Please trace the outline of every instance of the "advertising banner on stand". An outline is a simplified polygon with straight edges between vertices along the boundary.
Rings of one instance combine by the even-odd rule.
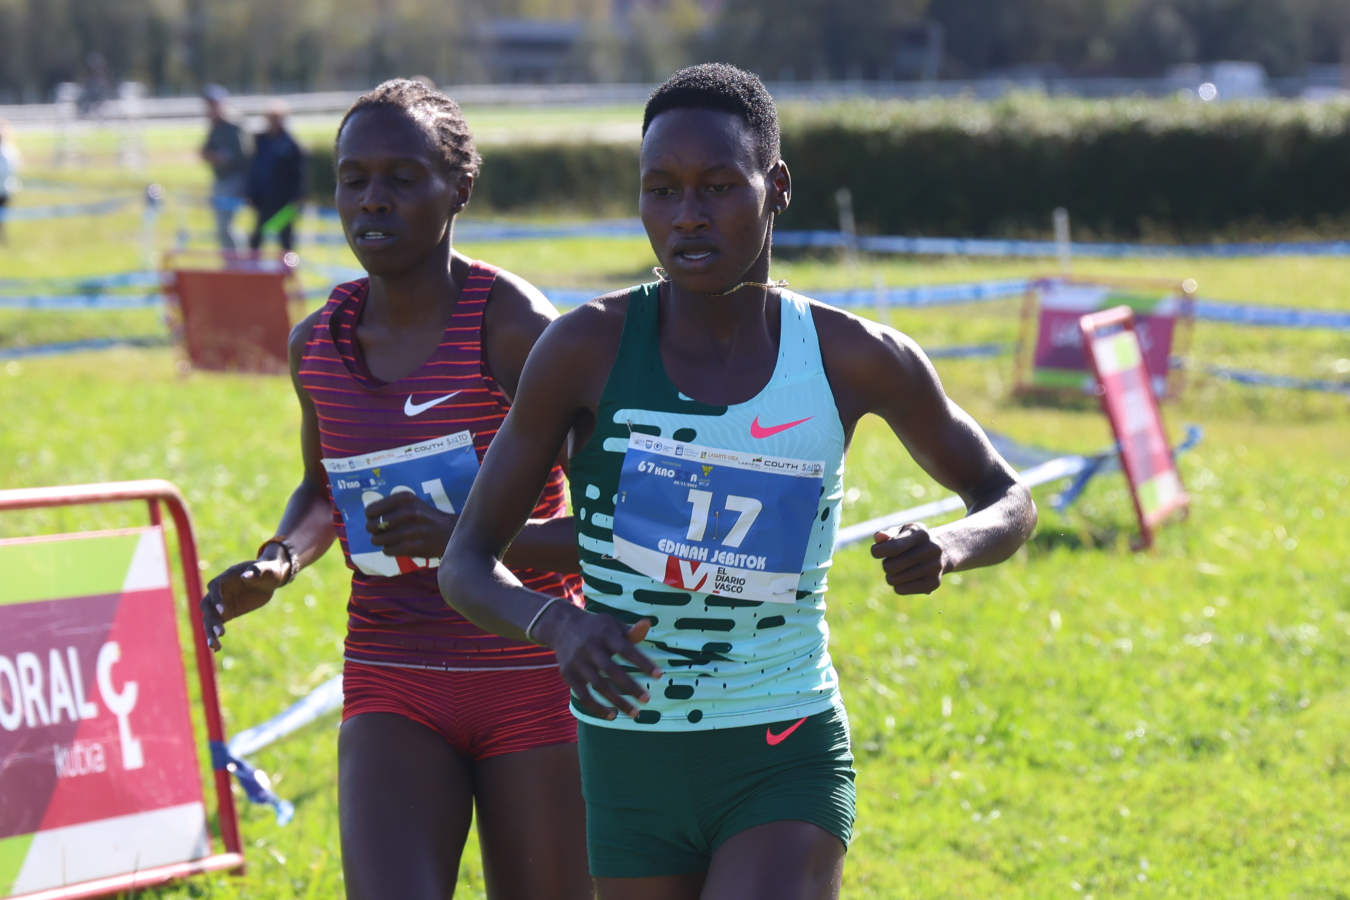
[[[1035,280],[1030,287],[1024,307],[1021,339],[1017,360],[1017,386],[1019,391],[1061,391],[1091,392],[1094,382],[1078,321],[1083,315],[1118,306],[1127,306],[1134,311],[1136,332],[1155,396],[1164,398],[1177,395],[1181,386],[1171,366],[1172,355],[1181,352],[1193,317],[1194,282],[1115,281],[1056,277]]]
[[[1080,326],[1103,406],[1116,438],[1122,467],[1126,474],[1141,530],[1143,547],[1151,544],[1154,530],[1171,512],[1187,507],[1189,499],[1182,485],[1164,429],[1158,404],[1151,383],[1145,355],[1137,338],[1131,310],[1126,306],[1081,317]]]
[[[210,851],[198,758],[191,720],[162,528],[146,527],[113,532],[0,540],[0,571],[6,572],[6,585],[0,592],[0,843],[0,896],[21,895],[152,867],[201,859]]]

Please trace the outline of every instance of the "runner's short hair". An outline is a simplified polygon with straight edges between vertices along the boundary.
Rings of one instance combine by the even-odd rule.
[[[755,135],[757,161],[766,168],[780,159],[780,130],[775,103],[761,81],[756,75],[726,63],[706,63],[685,68],[676,72],[652,93],[645,107],[642,129],[643,137],[656,116],[671,109],[689,108],[718,110],[740,115]]]
[[[400,110],[426,129],[451,174],[465,173],[477,177],[481,166],[481,159],[459,105],[450,97],[421,80],[399,78],[387,80],[358,98],[345,114],[337,131],[339,136],[350,118],[362,109],[387,108]]]

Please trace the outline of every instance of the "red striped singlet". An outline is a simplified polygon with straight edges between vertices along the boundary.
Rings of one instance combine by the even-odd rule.
[[[310,335],[298,373],[301,385],[311,398],[317,414],[322,456],[328,458],[357,456],[469,430],[480,462],[510,404],[488,369],[481,342],[483,314],[498,269],[475,260],[438,348],[420,368],[400,380],[385,383],[371,375],[354,337],[368,289],[368,278],[335,286]],[[477,628],[441,599],[434,569],[420,569],[391,577],[366,574],[354,566],[343,521],[334,504],[334,522],[348,566],[353,570],[345,658],[368,664],[444,669],[478,669],[531,668],[557,665],[552,652],[541,646],[508,640]],[[527,569],[514,570],[525,586],[580,603],[580,578]],[[554,467],[532,517],[549,518],[565,514],[562,470]],[[454,393],[452,399],[427,408],[428,401]],[[419,410],[415,416],[406,415],[404,406]]]

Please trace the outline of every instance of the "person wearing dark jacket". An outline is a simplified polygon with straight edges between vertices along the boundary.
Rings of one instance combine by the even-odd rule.
[[[286,108],[278,103],[272,105],[266,113],[267,129],[255,136],[255,149],[249,168],[247,180],[247,198],[256,213],[255,225],[249,240],[250,249],[258,250],[266,236],[276,235],[283,251],[290,252],[294,245],[294,224],[299,215],[304,193],[304,152],[286,128]]]

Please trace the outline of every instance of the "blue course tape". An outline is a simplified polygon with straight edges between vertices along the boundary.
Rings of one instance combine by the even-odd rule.
[[[319,717],[340,708],[342,703],[342,677],[338,675],[324,682],[304,697],[271,719],[236,734],[229,742],[229,751],[236,756],[243,757],[254,753],[278,739],[310,723]]]
[[[1313,379],[1247,370],[1241,370],[1203,363],[1199,368],[1208,374],[1239,384],[1249,386],[1272,387],[1336,393],[1350,395],[1350,381],[1341,381],[1330,379]]]
[[[0,348],[0,360],[56,355],[75,352],[107,349],[124,346],[141,348],[166,346],[173,343],[172,338],[164,336],[136,336],[120,338],[95,338],[30,346]]]
[[[987,344],[942,346],[929,348],[925,348],[926,355],[930,358],[977,358],[997,356],[1011,351],[1013,345],[1001,343],[989,343]]]
[[[823,302],[842,307],[875,307],[880,306],[915,307],[928,307],[977,301],[994,300],[1025,293],[1030,283],[1027,279],[1015,279],[918,286],[812,292],[811,296]]]
[[[76,182],[62,181],[53,179],[29,176],[25,176],[22,180],[25,187],[36,191],[53,192],[87,192],[91,189],[89,185]]]
[[[776,230],[774,237],[775,246],[783,247],[844,249],[850,245],[867,252],[899,254],[1046,258],[1058,256],[1060,245],[1052,241],[938,237],[858,236],[851,239],[842,232],[827,230]],[[1071,255],[1097,258],[1222,257],[1229,258],[1287,256],[1350,256],[1350,241],[1256,242],[1163,245],[1119,242],[1070,242]],[[456,237],[471,241],[477,241],[573,237],[640,237],[645,235],[639,219],[633,218],[599,222],[529,225],[467,220],[457,223]],[[314,212],[322,219],[337,219],[335,211],[321,207]],[[340,234],[324,237],[324,242],[345,242]]]
[[[233,774],[250,801],[256,804],[270,805],[274,809],[278,825],[284,826],[292,820],[294,813],[294,805],[279,797],[272,791],[270,780],[264,771],[252,766],[241,758],[231,753],[227,746],[217,741],[209,741],[209,747],[214,771],[224,770]]]
[[[544,288],[543,292],[547,298],[554,306],[565,310],[580,306],[605,293],[604,291],[581,289],[551,288]]]
[[[1028,286],[1027,280],[1010,280],[876,289],[859,289],[812,292],[811,296],[822,302],[841,307],[868,307],[887,306],[917,308],[994,300],[1022,294]],[[543,292],[556,307],[569,308],[585,303],[603,293],[597,290],[544,288]],[[993,352],[983,348],[975,354]]]
[[[56,311],[61,310],[103,310],[149,308],[161,306],[164,298],[160,294],[138,295],[114,295],[97,293],[81,294],[62,294],[27,296],[0,296],[0,308]]]
[[[774,236],[774,245],[782,247],[825,248],[842,249],[851,246],[863,251],[878,253],[923,255],[1049,258],[1057,256],[1061,246],[1052,241],[935,237],[861,236],[852,239],[838,231],[818,230],[814,231],[777,231]],[[1301,242],[1158,245],[1127,243],[1070,242],[1070,255],[1092,258],[1222,257],[1231,258],[1285,256],[1350,256],[1350,241],[1327,241],[1323,242]]]
[[[29,221],[92,215],[103,215],[116,212],[133,203],[136,198],[128,197],[121,197],[85,203],[14,208],[7,211],[5,215],[6,221]]]
[[[645,237],[646,233],[639,219],[618,219],[579,223],[566,223],[554,225],[537,225],[466,221],[456,224],[455,239],[478,242],[560,238],[601,237]]]
[[[128,272],[86,276],[56,278],[0,279],[0,289],[20,289],[31,292],[39,288],[51,291],[61,290],[88,293],[95,293],[112,288],[160,286],[163,280],[161,273],[153,271],[134,271]]]
[[[1339,330],[1350,330],[1350,312],[1285,308],[1197,299],[1194,303],[1194,314],[1197,319],[1235,324],[1270,327],[1325,328]]]
[[[352,281],[366,276],[367,274],[364,270],[348,266],[323,263],[318,263],[306,261],[303,266],[305,271],[319,274],[337,284]]]
[[[1119,467],[1118,445],[1106,450],[1089,457],[1089,465],[1076,475],[1070,485],[1052,499],[1052,508],[1061,513],[1076,501],[1092,477],[1101,472],[1112,470]],[[1197,445],[1203,439],[1203,430],[1199,425],[1187,425],[1184,439],[1173,448],[1173,456],[1178,456]]]
[[[999,450],[1012,461],[1021,458],[1019,476],[1028,487],[1074,478],[1067,489],[1052,499],[1052,507],[1061,512],[1074,502],[1094,475],[1119,466],[1118,455],[1115,446],[1088,456],[1074,455],[1054,455],[1054,451],[1017,443],[1003,436],[991,435],[991,439]],[[834,544],[836,549],[871,538],[875,532],[906,523],[924,520],[965,508],[961,497],[951,496],[916,507],[895,512],[840,528]],[[1183,440],[1172,449],[1175,456],[1195,447],[1204,435],[1199,426],[1189,425]]]

